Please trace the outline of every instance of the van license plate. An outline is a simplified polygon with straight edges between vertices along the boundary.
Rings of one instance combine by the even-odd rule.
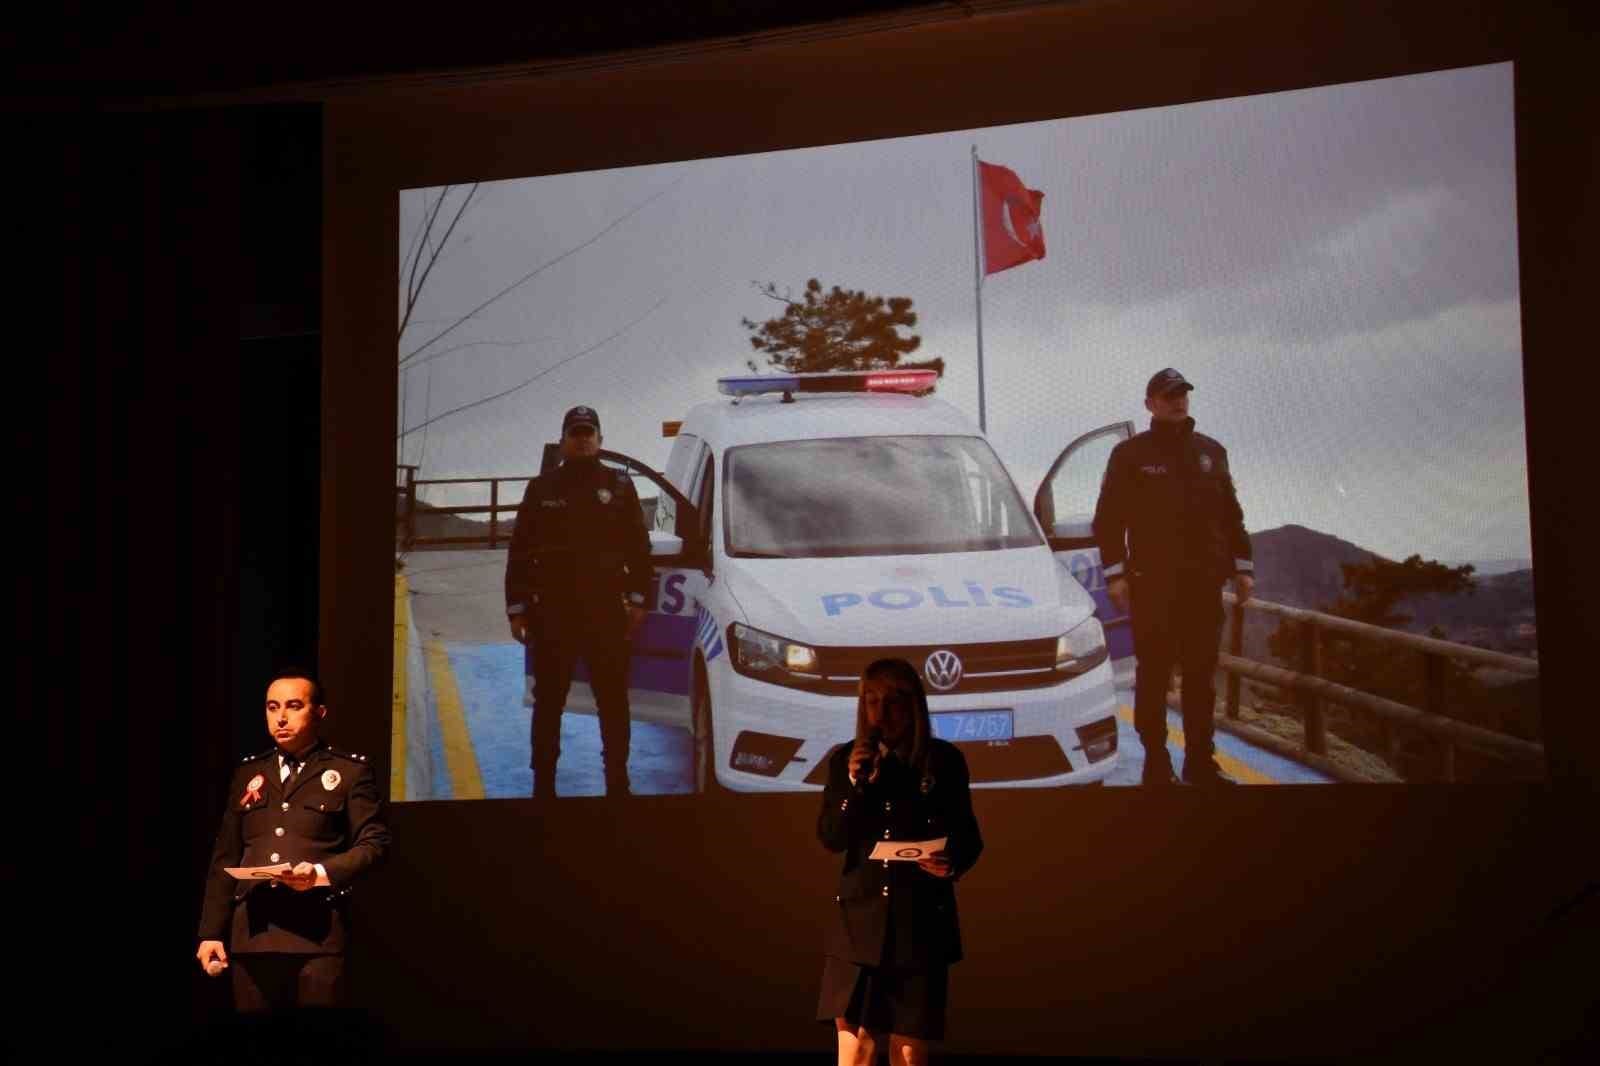
[[[950,742],[969,741],[1009,740],[1013,738],[1013,712],[1010,708],[990,710],[930,713],[931,724],[936,737]]]

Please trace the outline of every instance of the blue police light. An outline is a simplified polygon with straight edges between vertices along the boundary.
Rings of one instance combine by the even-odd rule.
[[[886,370],[733,376],[718,379],[718,389],[722,394],[737,398],[750,395],[778,393],[844,393],[889,392],[919,394],[933,389],[937,382],[937,372],[929,369]]]
[[[780,392],[790,392],[799,390],[800,375],[755,375],[722,377],[717,380],[718,391],[723,394],[734,397]]]

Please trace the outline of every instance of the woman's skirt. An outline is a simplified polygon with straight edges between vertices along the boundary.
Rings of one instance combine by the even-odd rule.
[[[843,1016],[852,1026],[878,1033],[892,1033],[928,1040],[942,1040],[944,1035],[949,966],[942,964],[913,970],[863,966],[828,956],[824,963],[817,1012],[818,1021],[830,1021]]]

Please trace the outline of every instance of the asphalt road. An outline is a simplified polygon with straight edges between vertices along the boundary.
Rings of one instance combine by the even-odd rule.
[[[411,553],[402,572],[409,589],[404,678],[407,714],[395,720],[407,735],[395,747],[397,768],[392,783],[398,797],[406,800],[528,796],[531,791],[529,720],[522,647],[511,640],[503,611],[504,551],[437,551]],[[629,763],[633,791],[639,795],[691,792],[692,743],[687,729],[642,717],[636,706]],[[604,792],[598,725],[589,688],[575,682],[562,723],[562,755],[556,784],[558,795],[598,795]],[[1215,739],[1222,768],[1243,783],[1317,783],[1329,780],[1317,772],[1219,731]],[[1119,762],[1107,785],[1137,785],[1144,754],[1132,727],[1132,692],[1119,685]],[[1185,748],[1180,717],[1170,711],[1168,748],[1180,770]]]

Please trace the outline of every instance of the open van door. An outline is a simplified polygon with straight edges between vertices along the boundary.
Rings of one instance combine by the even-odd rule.
[[[624,472],[632,479],[650,538],[653,574],[646,619],[633,637],[629,671],[630,716],[637,721],[650,721],[689,730],[691,722],[690,708],[691,652],[695,639],[696,597],[704,584],[707,544],[697,508],[659,472],[632,457],[602,449],[598,457],[604,465]],[[566,710],[591,714],[596,713],[587,663],[579,659]],[[525,703],[532,704],[534,644],[530,639],[524,657]],[[559,460],[558,445],[547,445],[540,473],[547,473]]]
[[[1034,512],[1044,530],[1053,553],[1090,594],[1095,602],[1095,614],[1105,628],[1109,653],[1114,669],[1124,673],[1133,663],[1133,639],[1128,616],[1121,614],[1108,597],[1099,550],[1093,538],[1092,519],[1111,450],[1136,432],[1133,422],[1126,421],[1101,427],[1077,438],[1059,455],[1042,482],[1034,501]]]

